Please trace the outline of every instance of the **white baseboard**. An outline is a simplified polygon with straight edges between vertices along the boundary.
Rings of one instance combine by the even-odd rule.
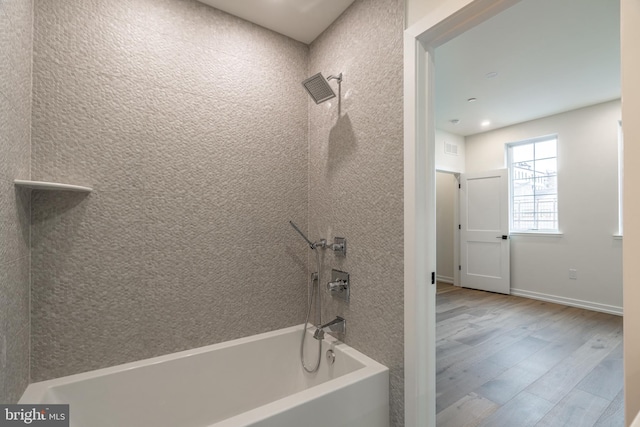
[[[564,305],[586,309],[621,316],[623,315],[623,308],[615,306],[575,299],[563,297],[519,289],[511,288],[511,295],[523,297],[550,302]]]
[[[454,278],[445,276],[437,275],[436,280],[437,278],[437,281],[450,284],[454,284]]]

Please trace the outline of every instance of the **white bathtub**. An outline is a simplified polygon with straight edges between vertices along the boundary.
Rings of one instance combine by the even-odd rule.
[[[314,374],[305,373],[298,359],[302,325],[223,343],[29,385],[19,403],[27,404],[70,403],[70,427],[232,427],[249,426],[272,427],[359,427],[388,427],[388,368],[330,337],[324,340],[320,371]],[[313,361],[317,355],[317,343],[308,331],[307,361]],[[334,365],[329,365],[325,356],[328,349],[332,349],[336,356]]]

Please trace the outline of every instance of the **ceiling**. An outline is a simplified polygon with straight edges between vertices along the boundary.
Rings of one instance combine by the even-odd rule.
[[[354,0],[198,0],[204,3],[231,14],[309,45],[318,36],[348,8]]]
[[[439,47],[435,50],[436,76],[436,126],[440,129],[463,136],[470,135],[614,99],[620,98],[620,12],[618,0],[524,0],[500,14]],[[481,126],[481,121],[489,120],[491,125]],[[476,98],[476,102],[468,102],[468,98]],[[455,119],[459,120],[458,124],[451,123]]]

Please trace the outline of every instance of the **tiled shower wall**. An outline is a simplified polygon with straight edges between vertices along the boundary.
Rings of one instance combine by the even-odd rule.
[[[6,0],[0,2],[0,135],[0,403],[16,403],[29,382],[29,265],[30,261],[29,238],[29,192],[14,188],[13,179],[30,179],[31,80],[33,11],[32,0]]]
[[[306,305],[307,248],[287,223],[290,219],[307,229],[307,185],[308,149],[307,96],[299,85],[306,75],[309,47],[191,0],[35,0],[34,71],[32,160],[33,178],[87,185],[95,189],[92,194],[35,192],[32,199],[32,381],[37,381],[214,343],[301,323]]]
[[[291,218],[315,238],[343,235],[349,239],[349,254],[343,261],[325,252],[325,272],[334,267],[350,272],[354,284],[349,306],[325,298],[325,321],[339,314],[348,318],[347,342],[391,368],[392,426],[403,425],[402,58],[403,0],[357,0],[310,48],[191,0],[35,0],[35,22],[32,162],[34,179],[49,179],[92,186],[96,191],[88,195],[35,192],[32,199],[33,282],[32,380],[36,381],[244,336],[302,322],[305,313],[308,249],[286,224]],[[299,82],[318,71],[328,74],[344,73],[339,114],[336,99],[319,106],[309,102]]]
[[[344,260],[327,253],[324,258],[324,282],[328,281],[331,267],[350,272],[352,301],[348,304],[325,297],[322,320],[327,321],[341,314],[347,321],[347,343],[389,367],[391,376],[391,424],[398,427],[404,425],[403,384],[403,152],[403,31],[404,0],[357,0],[350,8],[310,46],[309,75],[322,71],[325,75],[343,73],[341,106],[336,99],[321,105],[309,104],[309,228],[312,238],[342,236],[347,238],[348,252]]]

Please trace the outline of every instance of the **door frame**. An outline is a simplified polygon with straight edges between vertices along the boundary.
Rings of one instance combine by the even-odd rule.
[[[461,172],[458,172],[444,168],[436,168],[436,173],[446,174],[454,177],[457,184],[451,191],[454,191],[453,201],[453,217],[454,221],[453,230],[453,264],[454,268],[453,273],[453,286],[461,287],[460,270],[457,268],[460,264],[460,231],[458,226],[460,223],[460,198],[459,187]],[[438,278],[438,272],[436,268],[436,281]],[[436,230],[437,228],[437,220],[436,222]],[[436,248],[436,256],[437,254],[437,246]]]
[[[405,427],[436,427],[435,404],[435,286],[430,286],[430,273],[435,271],[435,134],[433,85],[435,67],[432,50],[513,5],[520,0],[443,0],[429,13],[404,32],[404,301],[404,331]],[[640,53],[632,47],[640,32],[640,3],[634,0],[621,0],[622,116],[625,135],[629,140],[640,140],[640,125],[633,120],[640,111],[640,81],[637,77],[640,67]],[[625,416],[627,426],[640,407],[640,364],[633,361],[640,353],[640,329],[636,324],[640,319],[629,298],[625,298],[624,340],[625,344]],[[638,206],[633,200],[640,200],[640,186],[626,185],[624,189],[625,209],[624,219],[625,247],[623,254],[623,286],[626,297],[640,295],[637,291],[640,273],[636,260],[640,247],[640,221],[631,219]],[[628,185],[640,179],[640,173],[630,167],[624,169],[624,178]],[[624,163],[630,166],[640,149],[630,146]]]
[[[445,0],[441,5],[405,31],[404,36],[404,303],[404,375],[405,427],[436,427],[435,350],[436,335],[435,306],[436,286],[431,284],[431,274],[436,272],[435,156],[434,79],[435,66],[432,50],[513,5],[520,0]]]

